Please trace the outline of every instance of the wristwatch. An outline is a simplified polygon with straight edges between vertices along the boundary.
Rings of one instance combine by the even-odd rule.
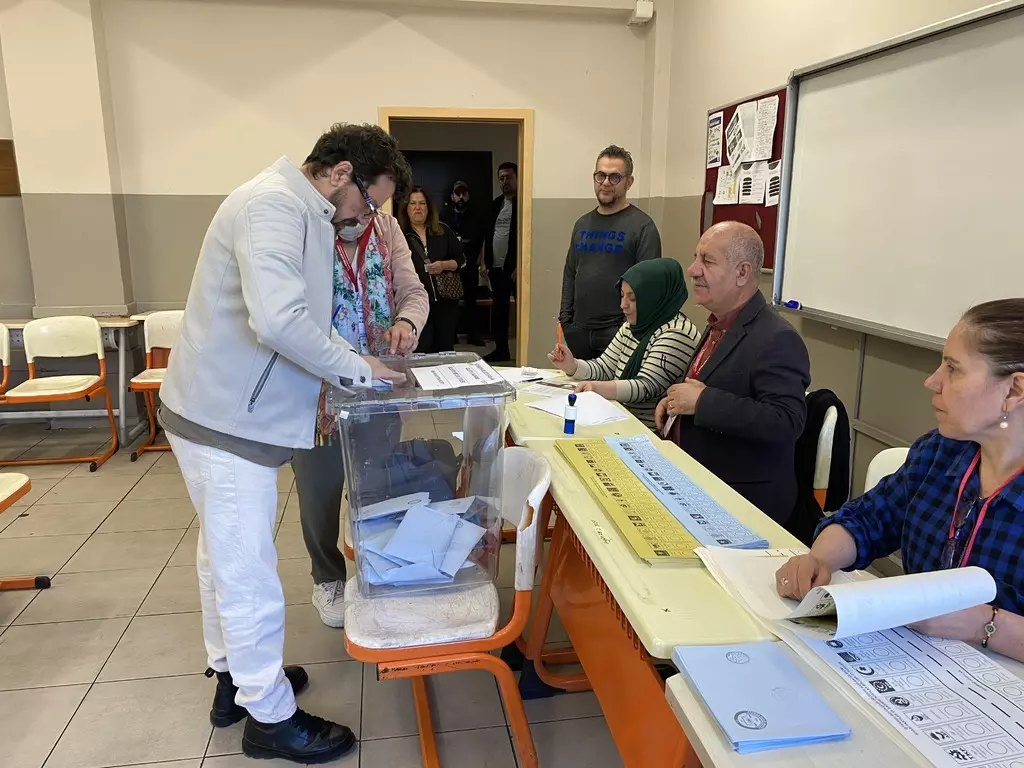
[[[418,329],[416,325],[412,321],[405,317],[401,316],[395,319],[395,323],[400,322],[404,322],[408,324],[412,330],[413,335],[418,335]]]
[[[993,607],[990,621],[984,625],[983,629],[985,633],[985,637],[982,642],[982,647],[987,648],[992,637],[995,633],[997,629],[995,621],[999,608]]]

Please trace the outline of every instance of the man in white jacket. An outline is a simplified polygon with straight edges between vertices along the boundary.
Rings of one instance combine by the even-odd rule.
[[[319,395],[324,382],[351,387],[369,387],[372,379],[400,377],[372,358],[363,358],[345,340],[331,336],[335,227],[368,222],[387,199],[409,187],[412,173],[392,138],[376,126],[336,124],[320,138],[301,168],[283,158],[229,195],[217,211],[205,237],[187,301],[180,338],[170,359],[162,388],[160,417],[198,513],[200,528],[197,558],[209,676],[219,677],[210,721],[224,727],[248,716],[242,740],[243,753],[253,757],[290,759],[301,763],[326,762],[347,752],[356,744],[351,729],[299,711],[294,696],[309,680],[302,667],[283,668],[285,606],[273,537],[276,516],[278,468],[290,460],[293,448],[312,448]],[[416,334],[397,323],[394,333]]]

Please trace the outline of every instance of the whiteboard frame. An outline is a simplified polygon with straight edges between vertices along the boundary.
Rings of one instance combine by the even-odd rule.
[[[806,77],[822,73],[830,69],[849,65],[863,59],[891,52],[901,47],[922,42],[929,38],[977,23],[1024,10],[1024,0],[1003,0],[992,4],[831,59],[792,71],[787,86],[787,104],[782,158],[783,162],[782,188],[780,194],[778,231],[775,252],[772,298],[773,305],[787,312],[822,323],[927,349],[942,350],[945,338],[895,328],[810,307],[786,308],[782,303],[782,291],[785,268],[785,249],[787,241],[795,138],[801,80]]]

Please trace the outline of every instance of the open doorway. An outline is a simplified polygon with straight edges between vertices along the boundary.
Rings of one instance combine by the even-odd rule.
[[[515,206],[515,253],[508,252],[502,267],[508,301],[507,328],[508,360],[520,364],[525,362],[529,331],[532,212],[532,170],[533,110],[381,107],[379,111],[379,124],[396,138],[413,169],[414,184],[425,188],[443,220],[453,221],[457,199],[453,195],[455,184],[467,188],[472,219],[482,230],[466,252],[468,268],[462,275],[466,293],[460,308],[458,348],[486,355],[502,345],[503,325],[500,320],[503,300],[498,274],[493,270],[483,279],[477,277],[476,266],[487,241],[493,243],[494,221]],[[513,198],[507,191],[508,169],[501,169],[502,164],[516,163],[516,193]],[[492,246],[486,258],[492,263],[501,253]],[[470,344],[483,340],[486,346]],[[465,216],[460,212],[457,220],[462,222]]]

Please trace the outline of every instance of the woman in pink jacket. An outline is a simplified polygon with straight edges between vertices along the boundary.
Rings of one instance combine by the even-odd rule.
[[[344,227],[338,231],[335,246],[333,333],[341,336],[364,355],[408,354],[416,349],[419,333],[427,323],[430,301],[414,267],[408,243],[395,217],[380,212],[371,224]],[[293,461],[303,537],[312,562],[313,602],[326,626],[341,627],[344,619],[345,560],[339,549],[340,511],[344,480],[343,457],[336,422],[325,415],[326,389],[322,390],[313,450],[295,450]],[[402,421],[396,414],[393,425],[379,439],[399,442]],[[373,421],[373,429],[380,430],[381,418]]]

